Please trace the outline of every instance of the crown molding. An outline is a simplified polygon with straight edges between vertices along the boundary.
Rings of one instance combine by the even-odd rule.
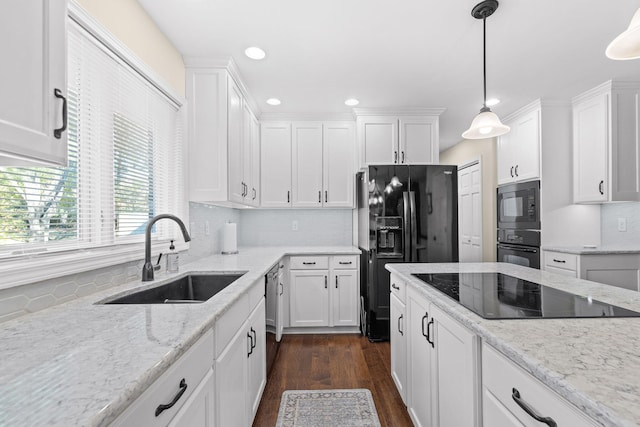
[[[260,115],[259,120],[263,121],[355,121],[356,117],[353,113],[307,113],[265,112]]]
[[[415,107],[414,107],[409,107],[405,108],[354,108],[353,111],[357,117],[364,116],[396,115],[402,115],[407,116],[414,115],[421,116],[426,115],[435,116],[439,116],[446,111],[446,108]]]

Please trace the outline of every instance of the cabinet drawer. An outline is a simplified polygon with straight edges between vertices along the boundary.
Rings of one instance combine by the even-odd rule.
[[[403,303],[405,302],[406,289],[406,285],[403,281],[393,274],[390,274],[390,292],[394,295]]]
[[[266,287],[265,278],[257,281],[253,284],[248,293],[249,305],[249,310],[252,311],[265,296]]]
[[[355,269],[358,267],[358,263],[359,257],[356,255],[343,255],[339,256],[331,256],[331,269]]]
[[[557,252],[545,252],[545,266],[553,267],[568,270],[577,270],[577,255],[573,254],[569,254]]]
[[[290,269],[303,269],[307,270],[316,269],[329,269],[328,256],[292,256],[290,259]]]
[[[515,402],[513,395],[517,392],[521,401],[542,417],[551,417],[560,426],[596,426],[597,424],[560,396],[490,346],[483,343],[482,362],[482,373],[484,416],[484,425],[489,425],[498,408],[502,408],[502,412],[509,412],[525,425],[540,425]]]
[[[198,385],[213,365],[213,332],[209,331],[188,350],[137,399],[125,411],[112,425],[113,427],[140,426],[166,426],[192,394]],[[180,391],[180,386],[183,379],[186,389],[174,406],[163,411],[156,417],[156,411],[159,405],[169,404]]]

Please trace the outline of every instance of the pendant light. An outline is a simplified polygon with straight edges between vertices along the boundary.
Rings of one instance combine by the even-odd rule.
[[[484,139],[499,136],[508,133],[511,127],[502,124],[498,116],[487,107],[486,84],[486,18],[492,15],[497,9],[499,4],[497,0],[485,0],[474,7],[471,13],[474,18],[483,20],[483,85],[484,91],[483,106],[478,115],[476,115],[469,128],[461,136],[466,139]]]
[[[640,8],[635,13],[627,29],[613,40],[608,46],[605,53],[608,58],[615,60],[627,60],[640,58]]]

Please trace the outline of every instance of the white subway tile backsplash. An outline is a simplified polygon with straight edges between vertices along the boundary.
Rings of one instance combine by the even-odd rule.
[[[632,247],[636,248],[640,246],[640,203],[613,203],[601,205],[601,241],[603,246],[611,246]],[[618,230],[618,218],[626,218],[626,231],[622,232]]]

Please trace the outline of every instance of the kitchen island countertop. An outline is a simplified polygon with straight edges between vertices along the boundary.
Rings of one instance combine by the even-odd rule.
[[[435,304],[456,320],[478,335],[483,340],[497,349],[518,365],[598,422],[605,426],[640,426],[640,322],[640,318],[531,319],[499,320],[484,319],[412,275],[418,273],[499,272],[630,309],[640,312],[640,293],[597,283],[505,263],[462,263],[458,264],[388,264],[387,269],[416,288]]]
[[[173,274],[157,274],[154,283],[135,281],[0,324],[0,426],[105,426],[115,419],[128,405],[138,397],[208,330],[212,328],[218,318],[276,263],[285,255],[305,254],[352,255],[361,254],[357,248],[349,246],[332,247],[283,247],[241,248],[239,254],[209,256],[181,266],[181,272]],[[155,286],[189,272],[206,272],[211,271],[248,272],[242,277],[209,300],[201,304],[103,305],[95,303],[117,294],[130,293],[144,287]]]
[[[559,246],[543,246],[541,249],[545,251],[549,251],[579,255],[603,255],[626,254],[640,254],[640,247],[609,246],[597,246],[593,247],[577,246],[571,246],[567,247]]]

